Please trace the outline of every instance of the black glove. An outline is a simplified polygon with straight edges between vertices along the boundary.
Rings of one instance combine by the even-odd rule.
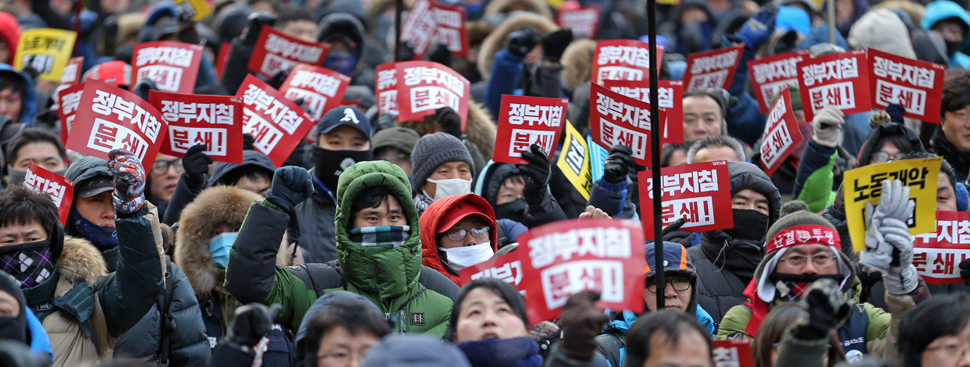
[[[849,315],[851,307],[846,301],[837,283],[831,279],[820,279],[811,285],[800,302],[800,306],[808,313],[808,322],[794,327],[794,336],[799,339],[806,340],[818,340],[829,337]]]
[[[622,145],[616,145],[611,149],[610,153],[604,161],[604,172],[603,177],[606,182],[613,184],[618,184],[626,181],[630,172],[635,170],[635,163],[631,156],[632,152],[632,148]]]
[[[543,53],[544,59],[555,62],[559,62],[560,58],[567,47],[573,40],[574,37],[571,29],[562,29],[551,33],[542,39]]]
[[[377,119],[377,124],[381,130],[385,129],[389,129],[397,126],[396,120],[397,116],[393,113],[387,112],[380,115]],[[459,125],[460,127],[460,120]]]
[[[514,32],[509,35],[507,48],[509,53],[521,57],[523,57],[538,45],[542,40],[541,36],[535,31],[531,29],[523,29]]]
[[[251,348],[256,346],[263,337],[271,331],[272,325],[275,318],[279,315],[282,308],[279,304],[274,304],[269,309],[263,305],[258,303],[252,303],[240,307],[235,310],[235,316],[226,336],[226,340],[231,343]]]
[[[275,89],[279,90],[288,77],[290,70],[288,69],[280,69],[267,83],[268,85]]]
[[[267,13],[259,12],[254,12],[248,16],[248,24],[243,34],[241,35],[240,40],[243,45],[250,46],[254,46],[256,43],[263,26],[274,26],[276,19],[276,17]]]
[[[601,297],[598,291],[584,291],[570,296],[563,308],[561,314],[563,337],[561,344],[560,351],[570,359],[585,362],[590,361],[593,357],[598,345],[594,338],[599,335],[604,324],[609,321],[609,317],[596,307],[595,302]]]
[[[546,188],[551,173],[549,160],[547,155],[538,144],[532,144],[529,151],[521,152],[522,158],[530,162],[529,164],[517,164],[517,170],[527,178],[523,189],[523,195],[528,204],[535,204],[541,203],[547,193]]]
[[[442,44],[435,44],[431,49],[427,56],[429,61],[435,62],[446,66],[451,67],[452,60],[452,56],[451,52],[446,45]]]
[[[680,218],[672,224],[662,229],[662,238],[664,242],[672,242],[681,244],[686,247],[690,247],[695,236],[692,232],[681,231],[677,230],[687,221],[683,218]]]
[[[275,171],[271,188],[267,191],[266,200],[274,205],[278,206],[286,212],[291,213],[297,205],[304,201],[314,193],[314,186],[311,176],[307,170],[301,167],[291,166],[284,166]]]
[[[464,135],[461,128],[461,118],[454,109],[447,107],[442,107],[436,110],[437,123],[441,126],[442,131],[459,139],[463,139]]]
[[[182,160],[186,181],[191,187],[201,189],[206,184],[206,176],[208,172],[209,166],[214,161],[205,153],[207,145],[196,145],[189,148]]]
[[[409,61],[413,60],[416,56],[413,48],[408,41],[401,42],[400,61]]]
[[[966,259],[959,263],[960,275],[966,285],[970,286],[970,259]]]
[[[144,78],[137,82],[137,83],[132,90],[132,92],[145,101],[149,101],[149,91],[152,90],[157,91],[159,90],[155,82],[148,78]]]

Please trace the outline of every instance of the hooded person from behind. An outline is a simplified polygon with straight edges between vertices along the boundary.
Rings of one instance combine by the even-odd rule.
[[[864,49],[871,48],[909,59],[916,59],[917,55],[910,40],[910,33],[905,22],[891,9],[874,9],[861,16],[847,33],[846,40],[849,46],[854,49]]]
[[[962,29],[962,35],[958,34],[954,34],[949,36],[940,32],[943,36],[949,61],[950,67],[959,67],[965,69],[970,69],[970,56],[960,52],[966,42],[966,37],[970,28],[970,17],[965,9],[956,3],[948,0],[941,0],[931,2],[926,6],[924,15],[919,25],[925,30],[934,30],[940,22],[946,22],[958,24],[959,28]]]
[[[422,252],[422,263],[426,266],[435,270],[445,275],[457,285],[462,286],[458,272],[462,269],[485,261],[492,257],[498,250],[498,235],[495,214],[488,202],[478,195],[472,194],[465,194],[446,197],[436,201],[430,205],[420,217]],[[473,238],[476,244],[447,248],[441,245],[443,237],[449,236],[452,229],[465,219],[477,219],[487,226],[487,235],[485,239]],[[467,237],[462,238],[462,242],[475,233],[470,230],[463,229]]]

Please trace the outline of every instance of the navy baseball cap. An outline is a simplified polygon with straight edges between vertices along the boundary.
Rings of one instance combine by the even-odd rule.
[[[329,111],[324,115],[318,124],[318,134],[325,134],[340,126],[351,126],[359,130],[366,136],[369,141],[372,137],[372,130],[371,123],[364,113],[352,106],[340,106]]]

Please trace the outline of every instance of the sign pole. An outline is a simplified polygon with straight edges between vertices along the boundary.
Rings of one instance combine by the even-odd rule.
[[[664,290],[666,286],[663,263],[664,259],[662,228],[661,172],[660,168],[662,131],[656,117],[659,116],[659,94],[658,83],[659,71],[657,63],[657,42],[656,38],[657,28],[656,0],[647,0],[648,29],[649,39],[649,70],[651,133],[652,164],[654,232],[655,261],[653,265],[656,270],[655,280],[656,288],[656,305],[658,311],[664,309]]]
[[[835,7],[834,0],[826,0],[827,10],[828,32],[828,42],[833,45],[836,43],[835,36],[836,24],[836,20]]]
[[[402,24],[403,0],[396,0],[395,15],[395,32],[396,40],[394,54],[394,61],[397,62],[401,61],[402,55]]]

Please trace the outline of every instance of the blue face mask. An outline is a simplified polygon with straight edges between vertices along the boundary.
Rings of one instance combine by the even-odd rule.
[[[353,71],[357,64],[357,55],[353,53],[343,52],[335,52],[331,51],[327,56],[324,62],[324,67],[338,72],[343,74],[347,74]]]
[[[230,251],[236,239],[238,232],[226,232],[211,238],[209,245],[209,249],[214,262],[221,268],[225,269],[227,265]]]

